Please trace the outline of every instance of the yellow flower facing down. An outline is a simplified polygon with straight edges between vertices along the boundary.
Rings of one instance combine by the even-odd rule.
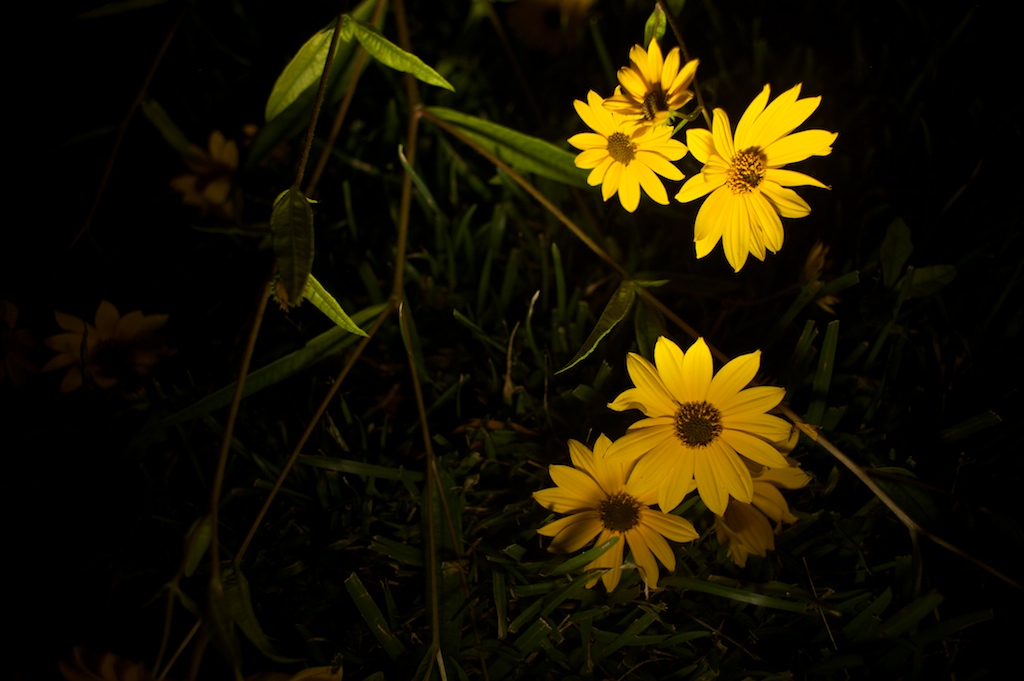
[[[239,157],[238,144],[233,140],[227,140],[219,130],[213,130],[210,135],[208,145],[208,152],[192,145],[192,156],[185,159],[186,164],[192,172],[175,177],[170,182],[171,188],[182,195],[182,202],[186,205],[198,208],[202,214],[211,210],[225,217],[230,217],[233,213],[234,208],[231,196],[233,177],[238,165]]]
[[[668,205],[668,196],[659,175],[671,180],[683,180],[683,173],[671,162],[681,160],[688,151],[684,144],[671,138],[671,127],[639,127],[628,119],[606,109],[600,96],[590,90],[587,103],[577,100],[573,104],[581,118],[594,132],[579,133],[569,138],[568,143],[583,151],[575,157],[575,166],[591,170],[587,180],[590,186],[601,185],[604,201],[618,193],[621,205],[629,212],[635,211],[639,203],[641,189],[654,200],[663,205]]]
[[[831,153],[837,134],[823,130],[809,130],[793,133],[818,107],[821,97],[798,99],[801,85],[793,87],[768,104],[769,90],[767,84],[741,117],[734,136],[726,113],[716,107],[711,130],[687,129],[687,143],[693,156],[704,165],[701,172],[688,180],[674,197],[681,202],[689,202],[709,194],[697,214],[694,235],[697,258],[704,258],[721,239],[728,263],[738,272],[750,254],[763,261],[766,251],[776,252],[782,247],[784,234],[780,217],[797,218],[808,215],[811,207],[790,187],[805,185],[827,188],[822,182],[804,174],[782,168],[788,164]]]
[[[694,541],[699,536],[691,523],[685,519],[650,508],[656,498],[655,489],[631,473],[629,464],[610,460],[605,456],[611,443],[606,436],[600,435],[592,451],[576,440],[569,440],[570,456],[575,467],[553,465],[548,469],[556,487],[538,491],[533,494],[536,501],[549,510],[568,515],[538,529],[538,534],[554,537],[548,551],[559,553],[579,551],[596,537],[600,544],[616,535],[621,540],[584,569],[608,569],[600,578],[610,593],[620,581],[625,545],[629,547],[644,582],[651,588],[657,588],[659,569],[655,557],[671,572],[675,567],[675,556],[666,539],[678,542]],[[591,587],[597,582],[596,577],[586,586]]]
[[[640,409],[647,418],[634,423],[623,437],[614,442],[607,455],[614,460],[637,460],[633,475],[658,484],[658,505],[669,512],[680,503],[695,481],[698,492],[708,509],[717,515],[724,513],[731,497],[747,503],[753,499],[752,477],[741,456],[767,468],[786,468],[789,463],[771,443],[789,438],[791,427],[784,419],[765,413],[780,403],[786,393],[782,388],[766,386],[746,388],[759,369],[760,351],[736,357],[714,374],[710,349],[701,337],[685,353],[671,340],[661,336],[656,343],[654,364],[633,352],[627,356],[627,369],[635,387],[625,391],[607,406],[618,411]]]
[[[795,489],[805,486],[812,478],[795,465],[787,468],[766,470],[752,481],[754,493],[750,504],[731,500],[724,514],[715,518],[715,530],[719,542],[727,548],[729,558],[740,567],[744,567],[750,554],[765,557],[768,550],[775,550],[774,537],[781,529],[783,523],[792,524],[798,520],[790,511],[787,503],[779,489]]]
[[[95,324],[89,324],[78,318],[61,312],[55,313],[57,323],[65,331],[45,339],[46,344],[57,353],[43,368],[44,372],[69,367],[60,386],[61,392],[71,392],[81,387],[85,376],[99,388],[107,389],[119,385],[129,394],[136,394],[141,388],[141,381],[167,351],[163,341],[156,332],[166,324],[168,314],[144,315],[137,310],[121,316],[115,306],[107,301],[102,301],[95,316]]]
[[[695,75],[699,60],[691,60],[681,67],[680,48],[672,48],[664,59],[658,41],[653,37],[647,50],[636,44],[630,51],[631,66],[621,68],[618,73],[619,86],[614,95],[603,102],[606,108],[625,117],[656,126],[668,123],[672,113],[680,109],[693,98],[693,92],[689,89]]]

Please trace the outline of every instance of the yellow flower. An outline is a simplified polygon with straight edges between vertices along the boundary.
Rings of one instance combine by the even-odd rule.
[[[650,508],[656,497],[655,490],[648,484],[643,484],[626,463],[610,461],[606,456],[611,441],[603,434],[596,441],[593,452],[575,439],[569,441],[570,456],[575,467],[553,465],[548,469],[556,487],[538,491],[532,494],[539,504],[557,513],[570,514],[539,529],[538,534],[554,537],[548,551],[560,553],[578,551],[597,537],[600,544],[616,535],[621,539],[600,557],[587,565],[586,569],[608,569],[600,578],[610,593],[620,582],[625,543],[629,547],[644,582],[651,588],[657,588],[659,569],[655,557],[671,572],[675,567],[675,556],[665,538],[678,542],[692,541],[698,537],[693,525],[683,518]],[[598,580],[594,578],[587,586],[591,587]]]
[[[675,508],[691,488],[691,481],[695,481],[699,495],[709,510],[718,515],[724,514],[730,496],[744,502],[753,500],[752,477],[742,457],[771,469],[790,465],[771,443],[787,438],[792,430],[787,422],[766,412],[779,404],[786,393],[783,388],[764,386],[743,389],[754,377],[759,367],[760,351],[736,357],[714,375],[710,350],[701,337],[685,353],[671,340],[661,336],[655,346],[655,364],[632,352],[627,356],[627,368],[635,387],[625,391],[607,406],[618,411],[638,408],[648,417],[632,425],[625,435],[611,446],[607,455],[616,460],[638,460],[633,474],[658,484],[658,504],[665,511]]]
[[[108,389],[120,384],[127,394],[134,395],[141,389],[141,381],[167,350],[157,332],[167,322],[168,314],[144,315],[139,311],[133,311],[122,317],[114,305],[107,301],[102,301],[95,316],[95,325],[61,312],[55,313],[57,323],[65,331],[45,339],[46,344],[57,353],[42,369],[46,371],[69,367],[60,386],[61,392],[70,392],[82,386],[84,374],[99,388]]]
[[[805,486],[810,480],[810,476],[794,465],[788,468],[766,469],[760,476],[753,479],[754,494],[750,504],[731,500],[723,516],[716,516],[715,521],[716,534],[720,543],[727,547],[728,556],[738,567],[744,567],[750,554],[765,557],[767,550],[774,550],[774,537],[781,529],[782,523],[794,523],[797,519],[791,512],[779,489],[795,489]],[[774,521],[774,527],[770,524],[768,520]]]
[[[653,38],[646,52],[639,44],[630,49],[631,66],[620,68],[618,78],[620,85],[613,96],[603,101],[607,109],[632,119],[638,119],[644,123],[659,126],[669,122],[670,114],[680,109],[694,97],[690,88],[699,60],[691,60],[681,67],[680,48],[672,48],[664,59],[658,41]]]
[[[224,217],[230,217],[233,213],[234,207],[231,199],[232,177],[238,166],[239,154],[237,143],[233,140],[227,140],[219,130],[213,130],[210,135],[207,152],[195,146],[191,148],[192,156],[184,160],[192,172],[172,178],[170,187],[182,195],[182,202],[186,205],[199,208],[202,214],[212,210]]]
[[[28,356],[28,351],[34,344],[30,332],[26,329],[16,329],[19,313],[18,308],[6,300],[0,300],[0,384],[8,382],[15,386],[20,386],[24,384],[28,374],[33,373],[38,370]]]
[[[670,162],[680,160],[687,152],[686,146],[671,137],[671,127],[639,127],[633,122],[604,108],[601,97],[590,90],[587,104],[577,99],[573,104],[581,118],[595,132],[581,133],[568,138],[569,143],[582,151],[575,159],[576,167],[592,169],[587,181],[590,186],[602,185],[602,193],[605,201],[618,192],[621,205],[629,212],[634,212],[639,203],[641,187],[657,203],[668,205],[668,196],[659,175],[672,180],[682,180],[684,175]]]
[[[805,174],[782,169],[787,164],[830,154],[837,134],[822,130],[808,130],[790,134],[810,116],[820,103],[820,97],[798,99],[801,85],[793,87],[768,104],[769,89],[767,85],[747,109],[737,126],[734,140],[728,117],[723,110],[715,108],[712,130],[691,129],[687,130],[687,143],[693,156],[704,165],[702,171],[688,180],[674,198],[688,202],[709,194],[698,212],[694,236],[697,258],[704,258],[721,240],[730,265],[738,272],[750,254],[763,261],[766,249],[774,253],[782,247],[784,234],[780,217],[797,218],[808,215],[811,207],[790,187],[805,185],[827,188],[823,183]]]

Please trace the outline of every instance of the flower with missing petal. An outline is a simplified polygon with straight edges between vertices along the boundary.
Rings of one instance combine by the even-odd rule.
[[[628,119],[604,108],[601,97],[590,90],[587,103],[577,100],[573,103],[581,118],[594,132],[579,133],[569,138],[568,143],[583,151],[575,157],[575,166],[591,170],[587,180],[590,186],[601,185],[604,201],[618,192],[621,205],[629,212],[635,211],[639,203],[641,189],[654,200],[663,205],[668,205],[668,196],[659,175],[671,180],[682,180],[684,175],[671,162],[681,160],[687,153],[687,147],[671,137],[672,129],[667,126],[651,128],[637,125]]]
[[[793,87],[768,104],[769,90],[767,84],[739,120],[734,138],[726,112],[716,107],[711,130],[687,129],[687,143],[693,156],[704,165],[701,172],[688,180],[674,197],[681,202],[688,202],[710,194],[701,207],[696,218],[694,236],[697,258],[704,258],[721,240],[728,261],[737,273],[742,268],[748,255],[764,260],[766,250],[775,253],[782,247],[784,235],[781,217],[797,218],[809,215],[810,207],[791,187],[805,185],[827,188],[822,182],[804,174],[782,168],[788,164],[830,154],[837,134],[823,130],[809,130],[793,133],[818,107],[821,97],[798,99],[801,85]]]
[[[727,547],[728,556],[738,567],[744,567],[750,554],[765,557],[767,550],[775,550],[774,537],[781,529],[783,523],[792,524],[798,520],[790,511],[787,503],[779,489],[798,489],[810,482],[810,476],[795,465],[787,468],[765,469],[761,475],[753,479],[753,497],[750,504],[731,499],[724,515],[715,517],[715,527],[717,538],[722,545]]]
[[[664,59],[658,41],[653,37],[647,50],[636,44],[630,51],[631,66],[620,68],[618,78],[620,85],[613,96],[604,101],[604,106],[614,112],[649,125],[659,126],[669,122],[671,114],[680,109],[693,98],[693,92],[689,89],[695,75],[699,60],[691,60],[681,67],[680,47],[672,48]]]
[[[788,463],[772,443],[787,438],[792,430],[787,422],[766,412],[779,404],[786,393],[782,388],[766,386],[746,388],[759,369],[760,351],[736,357],[714,374],[710,349],[701,337],[685,353],[671,340],[661,336],[656,343],[654,364],[634,352],[627,356],[627,368],[635,387],[625,391],[607,406],[618,411],[640,409],[647,418],[634,423],[623,437],[614,442],[606,455],[614,460],[637,461],[633,474],[658,485],[658,505],[669,512],[680,503],[695,481],[699,495],[709,510],[718,515],[724,513],[731,497],[747,503],[753,499],[752,478],[743,457],[768,468],[788,467]]]
[[[97,387],[107,389],[119,385],[130,396],[138,395],[142,388],[142,381],[167,350],[157,331],[164,326],[168,318],[167,314],[145,315],[137,310],[121,316],[115,306],[107,301],[102,301],[95,316],[95,324],[89,324],[78,318],[61,312],[56,312],[56,321],[65,332],[46,338],[45,343],[58,354],[43,367],[44,372],[69,367],[60,386],[61,392],[71,392],[82,386],[85,376]]]
[[[554,537],[548,551],[559,553],[575,552],[587,545],[596,537],[599,544],[617,536],[620,540],[601,556],[587,565],[585,569],[607,569],[600,578],[610,593],[620,581],[625,545],[629,547],[643,580],[648,587],[657,588],[659,569],[655,557],[671,572],[675,567],[675,556],[666,539],[678,542],[689,542],[699,537],[691,523],[683,518],[650,508],[656,498],[656,492],[650,484],[645,484],[632,472],[630,464],[610,460],[605,456],[611,441],[602,434],[596,441],[593,452],[578,441],[569,440],[570,455],[574,466],[553,465],[548,469],[556,487],[538,491],[533,494],[536,501],[549,510],[567,515],[540,528],[538,534]],[[591,587],[597,582],[595,577],[587,586]]]

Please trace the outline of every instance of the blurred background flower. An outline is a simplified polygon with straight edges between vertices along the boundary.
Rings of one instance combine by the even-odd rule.
[[[232,197],[233,176],[238,166],[239,157],[238,144],[233,140],[228,140],[218,129],[210,133],[207,152],[194,145],[191,150],[193,154],[184,161],[192,172],[177,176],[171,180],[170,187],[181,195],[184,204],[198,208],[203,215],[211,212],[223,218],[231,218],[234,214],[234,203]]]
[[[85,375],[97,388],[108,389],[119,385],[127,396],[136,396],[141,392],[143,380],[168,350],[162,337],[155,333],[166,324],[168,314],[144,315],[138,310],[130,312],[122,317],[111,302],[103,300],[95,315],[95,324],[89,324],[78,318],[58,311],[54,316],[64,332],[46,338],[45,343],[57,353],[42,369],[48,371],[69,367],[60,385],[61,392],[71,392],[82,386]]]
[[[16,328],[19,314],[18,308],[8,301],[0,299],[0,384],[9,383],[15,386],[20,386],[24,384],[28,374],[33,373],[37,370],[27,354],[34,343],[29,330]]]

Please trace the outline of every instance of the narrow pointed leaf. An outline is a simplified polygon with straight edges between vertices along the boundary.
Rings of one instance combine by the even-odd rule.
[[[408,73],[425,83],[453,91],[453,86],[432,68],[414,55],[402,49],[381,35],[374,25],[349,17],[345,29],[351,30],[352,34],[374,59],[395,70]]]
[[[186,577],[191,576],[195,571],[200,561],[208,549],[212,536],[212,523],[210,515],[205,515],[194,523],[190,529],[185,541],[185,556],[183,572]]]
[[[283,72],[272,90],[273,106],[268,99],[266,124],[259,131],[247,151],[245,158],[245,170],[254,168],[281,143],[298,135],[308,127],[310,115],[335,24],[333,19],[329,25],[317,33],[311,41],[319,36],[325,41],[319,47],[324,53],[319,60],[320,68],[302,91],[291,93],[290,80],[305,71],[297,68],[291,70],[292,76],[286,77]],[[355,72],[357,44],[353,41],[346,42],[342,41],[336,49],[329,76],[324,107],[329,110],[340,101]],[[364,0],[349,14],[352,18],[367,21],[373,16],[376,0]],[[310,55],[297,53],[292,61],[306,61]],[[386,12],[381,12],[378,22],[382,25]],[[285,71],[292,67],[290,62]],[[310,73],[316,70],[310,66]]]
[[[910,230],[901,218],[897,218],[890,225],[883,240],[880,253],[882,266],[883,282],[886,287],[891,287],[898,279],[908,258],[913,250]]]
[[[147,98],[141,102],[140,106],[143,113],[164,139],[178,154],[187,159],[195,155],[195,148],[178,126],[174,122],[166,111],[156,100]]]
[[[582,553],[567,560],[549,571],[542,571],[542,576],[557,576],[581,569],[586,565],[600,557],[602,555],[619,541],[619,536],[613,536],[604,542]]]
[[[275,118],[299,97],[306,89],[316,85],[322,76],[333,35],[334,29],[333,24],[320,30],[306,41],[278,77],[268,99],[265,109],[265,119],[268,123]]]
[[[304,292],[304,297],[312,302],[316,307],[341,328],[356,335],[366,337],[367,333],[354,323],[337,301],[318,281],[313,275],[310,273]]]
[[[956,275],[957,271],[956,267],[951,265],[922,266],[906,274],[899,282],[897,288],[899,288],[907,277],[911,277],[910,286],[906,293],[906,298],[924,297],[933,294],[952,282]]]
[[[281,283],[288,299],[286,304],[293,305],[298,304],[304,294],[311,270],[313,258],[313,217],[312,210],[306,198],[297,186],[293,186],[278,196],[273,205],[271,220],[273,243]]]
[[[662,10],[660,5],[655,5],[654,9],[646,22],[644,32],[644,41],[643,46],[645,50],[650,44],[653,37],[660,42],[664,35],[666,30],[666,18]]]
[[[405,651],[405,647],[390,629],[382,612],[367,591],[356,573],[352,573],[345,581],[348,592],[367,625],[392,660],[396,659]]]
[[[286,663],[300,661],[281,656],[274,651],[269,639],[261,628],[252,605],[250,592],[247,580],[241,572],[234,568],[229,568],[223,571],[223,606],[227,617],[238,626],[253,645],[267,658],[277,662]]]
[[[565,367],[555,372],[556,374],[561,373],[573,367],[592,353],[603,339],[628,313],[635,297],[636,283],[632,280],[624,280],[612,296],[605,308],[595,327],[576,354]]]
[[[449,109],[438,107],[428,107],[427,112],[457,127],[461,133],[518,171],[531,173],[570,185],[585,188],[588,171],[575,167],[573,154],[546,141],[491,122]]]

